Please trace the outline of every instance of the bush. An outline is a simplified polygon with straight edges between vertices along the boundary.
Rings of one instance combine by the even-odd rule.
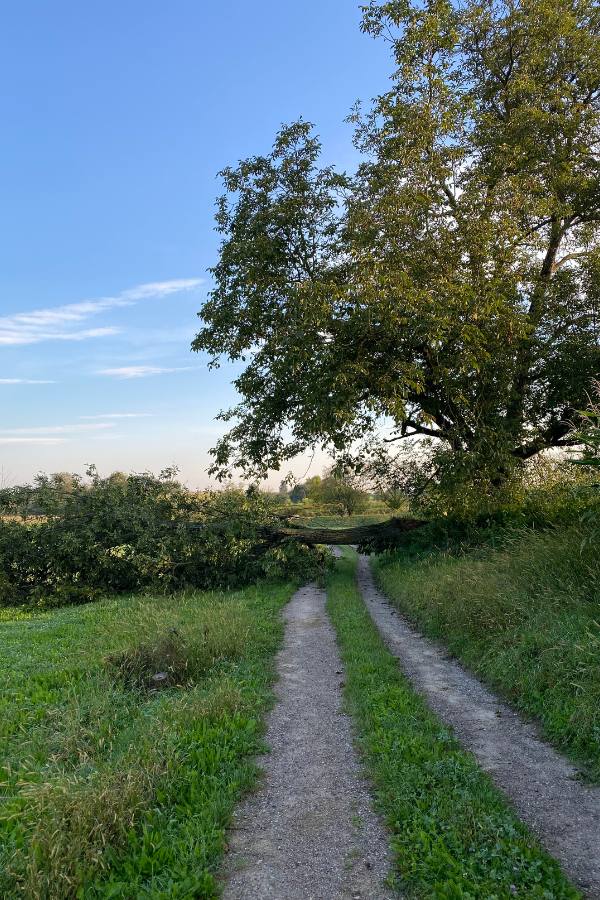
[[[13,520],[0,521],[0,605],[80,603],[95,599],[101,592],[135,591],[148,587],[172,592],[189,586],[202,588],[229,587],[250,583],[262,577],[313,576],[321,559],[318,552],[294,543],[273,544],[272,535],[280,523],[271,498],[257,491],[230,490],[219,492],[192,493],[174,480],[174,470],[167,470],[157,477],[147,473],[126,477],[101,479],[91,467],[89,484],[75,479],[70,492],[61,494],[61,510],[45,484],[45,493],[37,499],[38,505],[45,503],[44,518],[33,523]]]
[[[555,524],[559,521],[576,521],[580,512],[590,503],[589,484],[593,480],[591,473],[569,465],[565,459],[540,455],[525,462],[516,462],[500,477],[493,479],[483,460],[472,470],[466,468],[457,476],[455,462],[451,468],[436,471],[428,482],[416,481],[412,505],[413,511],[432,519],[447,519],[480,525],[484,521],[508,521],[538,525]],[[450,456],[447,461],[450,466]]]
[[[594,386],[594,398],[586,411],[580,414],[584,422],[584,426],[573,435],[581,442],[583,452],[580,458],[572,461],[574,465],[580,466],[593,474],[594,480],[591,487],[596,493],[595,499],[600,500],[598,493],[600,486],[598,479],[600,467],[600,382],[595,381]],[[596,542],[600,534],[600,502],[596,502],[586,509],[581,518],[582,525],[587,528],[586,542]]]
[[[440,503],[412,504],[415,511],[429,514],[430,519],[424,527],[405,533],[400,538],[385,532],[360,545],[363,552],[380,553],[400,547],[403,557],[419,557],[435,549],[457,554],[475,546],[502,545],[514,532],[524,528],[543,529],[580,524],[583,542],[591,540],[600,512],[600,492],[597,488],[597,478],[592,471],[570,465],[564,460],[539,457],[528,463],[520,478],[504,486],[492,503],[485,497],[478,498],[474,485],[463,484],[464,498],[460,505],[448,502],[448,496],[436,495]]]

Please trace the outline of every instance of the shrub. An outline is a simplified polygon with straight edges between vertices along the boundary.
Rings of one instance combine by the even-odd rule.
[[[575,465],[583,467],[594,476],[592,488],[595,492],[594,500],[599,501],[598,490],[600,486],[598,479],[600,464],[600,382],[594,382],[594,392],[595,398],[589,405],[588,410],[579,414],[586,424],[574,436],[579,439],[583,448],[583,452],[580,458],[572,461]],[[584,542],[592,542],[598,539],[600,532],[600,503],[594,502],[583,514],[581,518],[581,524],[588,529]]]
[[[440,505],[433,504],[430,497],[426,504],[413,504],[415,511],[430,513],[430,521],[423,527],[404,534],[400,539],[385,533],[370,539],[361,546],[363,552],[383,552],[401,546],[403,557],[417,557],[428,554],[433,548],[459,554],[469,547],[492,544],[504,544],[513,532],[522,528],[544,529],[577,524],[581,524],[587,534],[598,513],[600,494],[596,487],[597,476],[590,470],[569,465],[566,460],[540,457],[529,462],[518,478],[503,486],[492,503],[489,497],[478,498],[474,485],[462,485],[465,496],[461,504],[450,504],[447,496],[437,495]]]

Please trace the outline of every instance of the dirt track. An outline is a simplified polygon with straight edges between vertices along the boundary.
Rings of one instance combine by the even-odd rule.
[[[398,896],[382,884],[389,867],[386,835],[372,809],[369,793],[353,746],[350,720],[341,709],[343,676],[333,630],[325,612],[325,592],[312,584],[299,590],[285,610],[286,634],[284,646],[278,658],[279,682],[276,689],[278,701],[269,718],[266,739],[271,751],[261,762],[264,767],[264,785],[239,809],[231,836],[224,876],[228,880],[223,895],[226,900],[333,900],[356,898],[384,900]]]
[[[590,787],[576,780],[577,772],[569,762],[540,738],[534,726],[523,720],[439,647],[419,634],[388,602],[375,586],[368,560],[365,556],[359,558],[358,582],[368,608],[390,650],[398,659],[404,671],[440,718],[451,726],[463,746],[473,752],[479,763],[511,800],[521,819],[526,822],[550,853],[558,859],[569,876],[589,897],[600,898],[600,787]]]
[[[223,900],[391,900],[398,895],[383,883],[390,864],[387,836],[373,809],[353,744],[351,723],[342,709],[343,672],[333,630],[325,611],[325,592],[312,584],[299,590],[285,610],[286,636],[278,661],[277,702],[269,718],[266,740],[272,751],[264,759],[264,781],[237,813],[223,874],[226,881]],[[512,802],[515,809],[586,897],[600,898],[600,789],[578,782],[575,768],[540,738],[533,724],[527,723],[435,644],[421,636],[388,602],[376,588],[367,558],[359,557],[358,582],[369,611],[388,646],[415,687]]]

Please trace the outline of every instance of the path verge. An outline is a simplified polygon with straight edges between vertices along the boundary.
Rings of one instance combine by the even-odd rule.
[[[279,682],[276,688],[277,702],[269,717],[266,739],[271,751],[264,761],[264,781],[262,787],[243,804],[236,815],[224,875],[227,881],[223,895],[226,900],[333,900],[360,898],[372,900],[390,900],[397,894],[382,885],[389,866],[387,835],[372,810],[370,796],[354,749],[351,722],[341,709],[343,674],[333,630],[325,613],[325,593],[313,584],[299,590],[285,609],[286,632],[284,646],[278,657]]]
[[[538,737],[535,727],[525,722],[440,648],[414,630],[393,608],[375,586],[368,559],[360,556],[358,566],[358,584],[369,612],[391,652],[398,658],[405,673],[415,687],[441,719],[451,727],[462,745],[473,753],[481,766],[510,799],[520,816],[532,829],[546,848],[558,859],[569,876],[589,897],[600,897],[600,788],[587,786],[576,780],[577,772],[571,764]]]
[[[328,579],[328,610],[337,632],[342,659],[346,670],[346,699],[359,731],[361,748],[375,788],[377,806],[385,816],[392,835],[391,843],[398,886],[410,897],[469,898],[575,898],[581,895],[569,885],[556,862],[548,856],[518,819],[470,753],[463,751],[453,736],[415,692],[386,647],[363,602],[355,580],[356,556],[346,553]]]

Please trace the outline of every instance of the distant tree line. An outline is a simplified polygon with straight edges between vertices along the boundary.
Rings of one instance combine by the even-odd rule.
[[[373,501],[383,504],[390,510],[398,510],[406,504],[406,494],[401,488],[388,484],[382,479],[379,484],[365,477],[360,477],[350,471],[345,472],[334,466],[324,472],[322,476],[312,476],[289,487],[286,481],[281,482],[279,494],[294,504],[308,503],[316,507],[323,507],[336,515],[352,516],[365,511]]]

